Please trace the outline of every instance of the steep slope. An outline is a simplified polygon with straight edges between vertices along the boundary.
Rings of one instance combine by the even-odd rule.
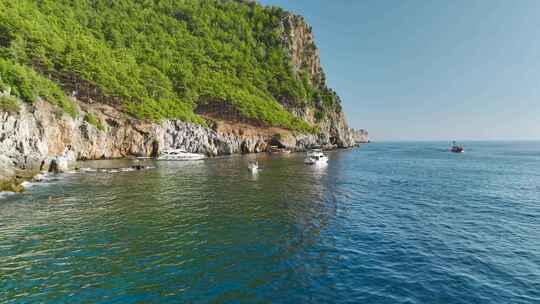
[[[0,145],[3,167],[29,168],[60,153],[68,146],[73,148],[79,158],[115,157],[150,154],[155,142],[159,142],[161,147],[181,147],[211,155],[262,151],[272,142],[298,150],[317,145],[347,147],[354,143],[337,95],[326,84],[311,29],[302,18],[277,8],[267,8],[250,1],[203,0],[171,1],[106,1],[72,1],[0,0],[0,95],[1,124]]]
[[[295,103],[282,96],[281,103],[291,112],[311,125],[316,125],[320,131],[319,138],[321,145],[334,145],[340,147],[349,147],[355,144],[353,135],[347,124],[346,119],[341,107],[341,101],[337,93],[326,86],[326,78],[320,62],[320,54],[315,42],[311,27],[304,21],[303,17],[289,13],[283,13],[281,20],[281,38],[282,44],[287,51],[287,56],[293,64],[293,73],[305,83],[305,87],[312,88],[305,103]]]

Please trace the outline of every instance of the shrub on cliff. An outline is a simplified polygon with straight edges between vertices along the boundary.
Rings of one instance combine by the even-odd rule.
[[[95,115],[89,112],[85,115],[84,120],[90,124],[91,125],[95,127],[99,130],[101,131],[105,131],[106,129],[105,127],[100,120],[95,117]]]
[[[11,96],[4,95],[0,96],[0,111],[2,111],[14,114],[15,113],[19,113],[20,111],[20,106],[19,102],[16,97],[12,96]]]
[[[52,103],[57,105],[63,109],[73,117],[77,116],[77,110],[73,103],[69,100],[61,89],[54,83],[50,80],[39,74],[34,70],[28,67],[8,59],[4,59],[0,58],[0,81],[5,89],[10,87],[11,94],[26,102],[31,103],[35,102],[39,97],[43,98]]]
[[[24,187],[21,184],[23,180],[18,178],[14,178],[16,179],[8,180],[0,180],[0,192],[11,192],[20,193],[24,191]]]

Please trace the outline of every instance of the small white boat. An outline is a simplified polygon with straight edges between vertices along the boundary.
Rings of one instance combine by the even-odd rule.
[[[256,162],[250,162],[248,165],[248,170],[252,173],[257,173],[259,169],[258,161],[254,161]]]
[[[453,142],[452,143],[452,147],[451,145],[450,151],[456,153],[462,153],[464,152],[464,148],[463,145],[457,145],[455,141]]]
[[[328,158],[323,152],[322,154],[322,150],[314,150],[306,152],[308,153],[304,161],[305,164],[313,165],[320,164],[325,164],[328,162]]]
[[[182,149],[171,149],[167,150],[162,150],[157,160],[178,161],[199,160],[206,158],[207,157],[203,154],[187,152],[186,150]]]

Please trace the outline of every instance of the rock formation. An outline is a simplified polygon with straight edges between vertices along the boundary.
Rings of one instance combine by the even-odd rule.
[[[358,129],[360,130],[353,130],[353,135],[355,143],[368,143],[369,141],[369,135],[367,131],[363,129]]]
[[[284,129],[259,127],[222,121],[213,121],[213,128],[208,128],[175,120],[168,120],[161,123],[140,121],[127,117],[124,113],[104,104],[79,104],[84,111],[94,113],[97,119],[107,125],[103,131],[84,120],[82,115],[75,119],[58,111],[56,107],[44,101],[38,101],[33,105],[23,104],[19,114],[0,113],[0,166],[4,177],[14,175],[14,168],[36,171],[41,167],[49,168],[49,164],[59,156],[63,156],[68,148],[72,150],[75,156],[71,160],[114,158],[133,156],[152,156],[157,142],[160,149],[182,148],[192,152],[204,153],[210,156],[224,155],[236,153],[251,153],[265,151],[275,135],[280,134],[282,138],[289,138],[284,144],[287,148],[303,150],[313,146],[327,145],[331,143],[326,135],[299,134]]]

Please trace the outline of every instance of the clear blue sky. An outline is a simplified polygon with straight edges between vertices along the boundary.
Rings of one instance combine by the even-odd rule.
[[[261,0],[260,3],[279,6],[302,15],[313,26],[317,44],[321,51],[322,63],[331,87],[335,88],[342,98],[351,127],[369,129],[372,140],[428,140],[432,139],[451,140],[484,139],[491,140],[514,139],[540,139],[540,0],[454,0],[450,1],[390,0]]]

